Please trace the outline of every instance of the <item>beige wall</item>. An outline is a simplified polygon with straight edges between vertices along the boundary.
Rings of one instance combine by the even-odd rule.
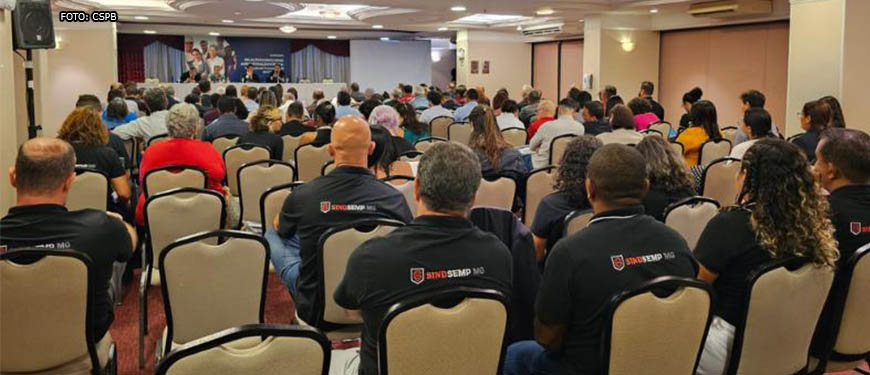
[[[657,85],[659,78],[659,32],[655,31],[625,30],[603,29],[601,36],[601,59],[599,87],[609,84],[616,87],[618,93],[626,103],[638,94],[641,82],[649,80]],[[623,40],[630,40],[634,42],[634,51],[625,51],[622,47]],[[594,91],[593,96],[597,96],[597,91]]]
[[[787,87],[789,28],[787,21],[762,24],[663,32],[661,38],[661,58],[659,99],[665,109],[665,118],[676,125],[684,111],[682,107],[682,95],[697,85],[704,91],[703,99],[711,100],[716,106],[721,127],[735,125],[741,116],[739,94],[749,89],[756,89],[764,93],[767,99],[766,107],[771,114],[775,124],[781,128],[786,120],[785,102]]]
[[[456,54],[455,50],[446,49],[437,51],[442,55],[440,61],[432,63],[432,71],[431,84],[442,89],[446,89],[451,80],[451,70],[456,68]]]
[[[583,59],[583,75],[591,75],[592,79],[592,83],[590,87],[583,87],[595,97],[601,86],[600,82],[601,50],[601,18],[596,16],[586,17],[584,24]]]
[[[559,47],[558,42],[551,42],[547,43],[540,43],[532,45],[534,50],[533,81],[533,86],[542,92],[542,97],[554,101],[558,101],[558,80],[559,82],[558,70],[559,58],[558,60]]]
[[[843,85],[841,99],[847,126],[851,128],[857,128],[870,133],[870,107],[866,104],[867,98],[867,89],[870,85],[870,45],[870,5],[870,1],[864,0],[848,0],[846,4],[845,15],[843,63]]]
[[[531,60],[531,44],[525,42],[520,38],[513,34],[471,30],[472,31],[460,31],[457,35],[457,48],[467,48],[464,66],[457,57],[457,82],[469,87],[484,86],[488,96],[492,97],[499,88],[506,88],[514,96],[518,96],[524,84],[530,84]],[[479,74],[470,74],[470,67],[472,59],[479,61]],[[490,74],[482,74],[483,61],[490,61]]]
[[[4,215],[14,203],[14,191],[8,183],[7,171],[9,167],[13,165],[19,142],[18,128],[17,124],[18,120],[17,115],[16,96],[23,95],[16,91],[14,68],[15,64],[19,63],[20,58],[13,53],[12,44],[11,21],[11,12],[7,10],[0,10],[0,215]]]

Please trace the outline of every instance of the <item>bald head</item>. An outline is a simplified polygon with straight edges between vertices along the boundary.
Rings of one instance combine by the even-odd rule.
[[[48,195],[60,193],[71,180],[74,175],[75,164],[76,160],[74,150],[70,144],[57,138],[35,138],[25,142],[19,149],[14,168],[10,172],[11,183],[17,190],[19,195],[23,194],[30,195]]]
[[[335,158],[336,165],[349,165],[354,166],[367,167],[367,162],[368,156],[373,151],[374,145],[371,139],[371,131],[369,126],[366,122],[359,118],[354,116],[346,116],[341,118],[332,126],[331,137],[331,142],[329,145],[330,154]]]

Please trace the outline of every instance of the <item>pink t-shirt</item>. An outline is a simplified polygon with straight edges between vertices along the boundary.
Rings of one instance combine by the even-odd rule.
[[[649,125],[658,122],[660,119],[653,112],[649,112],[647,113],[639,114],[634,116],[633,119],[637,131],[642,131],[648,129]]]

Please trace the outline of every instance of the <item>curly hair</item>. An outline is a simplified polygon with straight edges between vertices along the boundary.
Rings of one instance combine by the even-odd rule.
[[[690,174],[684,158],[670,147],[667,142],[663,137],[656,135],[644,137],[642,141],[637,144],[636,148],[643,156],[647,164],[647,171],[651,187],[659,188],[669,193],[676,193],[685,192],[694,195],[695,187],[694,179]]]
[[[264,132],[269,132],[270,128],[269,126],[273,121],[280,120],[280,111],[275,107],[271,105],[261,105],[249,120],[250,123],[249,127],[250,131],[255,133]]]
[[[100,146],[108,144],[108,131],[101,119],[99,113],[89,106],[75,108],[65,119],[58,133],[58,138],[66,141],[72,144],[78,144],[92,146]]]
[[[492,109],[484,106],[477,106],[471,112],[468,119],[471,124],[473,129],[469,142],[469,147],[473,150],[480,152],[488,159],[494,170],[499,171],[501,166],[501,159],[503,151],[513,147],[504,138],[499,129]]]
[[[829,203],[822,195],[821,187],[814,178],[807,159],[799,147],[785,141],[773,138],[766,138],[758,141],[744,156],[740,172],[744,175],[744,182],[738,201],[746,204],[742,207],[751,211],[751,226],[760,245],[774,258],[791,255],[811,258],[819,266],[834,267],[839,254],[832,224],[829,218]]]
[[[572,201],[581,202],[587,199],[586,195],[585,182],[588,164],[591,157],[597,149],[603,146],[602,142],[598,138],[588,135],[584,135],[575,138],[567,145],[559,165],[555,179],[555,183],[554,188],[559,191],[567,193]]]

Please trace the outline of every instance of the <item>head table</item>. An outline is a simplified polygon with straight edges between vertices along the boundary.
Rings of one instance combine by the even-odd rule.
[[[296,89],[299,95],[299,100],[307,103],[312,101],[312,95],[315,90],[319,89],[323,90],[326,99],[334,98],[341,89],[347,86],[345,83],[282,83],[283,91],[286,93],[291,86]],[[175,93],[175,97],[182,101],[191,91],[198,84],[192,83],[140,83],[139,87],[149,88],[161,86],[168,86],[174,88]],[[273,83],[212,83],[211,93],[217,93],[219,88],[234,85],[240,93],[241,86],[246,85],[249,87],[266,88],[276,85]]]

